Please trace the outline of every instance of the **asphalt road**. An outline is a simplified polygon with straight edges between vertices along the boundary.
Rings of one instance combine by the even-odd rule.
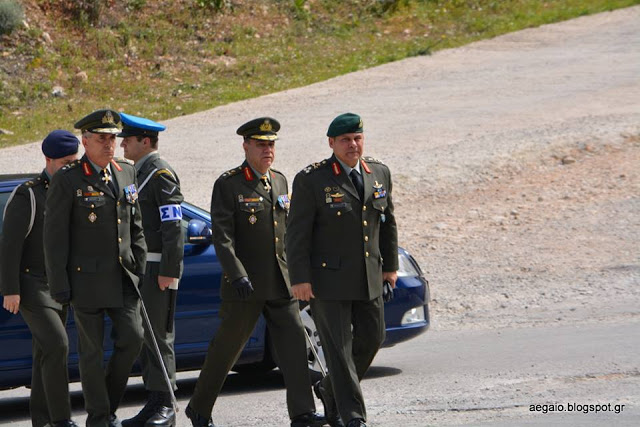
[[[380,352],[363,383],[371,426],[414,426],[447,425],[506,426],[520,425],[541,426],[600,426],[605,425],[636,426],[640,417],[640,374],[637,355],[640,351],[640,319],[631,319],[625,323],[599,323],[571,326],[492,330],[430,331],[414,340]],[[284,426],[287,422],[282,378],[277,371],[263,376],[251,377],[234,374],[230,376],[214,410],[216,426]],[[28,427],[28,392],[24,389],[0,392],[0,411],[3,426]],[[118,413],[122,417],[132,416],[144,402],[145,394],[137,378],[127,391],[124,402]],[[180,374],[178,398],[181,408],[185,407],[195,384],[196,373]],[[75,419],[85,420],[78,384],[74,384],[73,402]],[[563,405],[564,411],[542,413],[542,406],[536,411],[530,410],[531,405]],[[569,404],[580,405],[580,410],[592,410],[588,413],[569,410]],[[179,426],[188,426],[184,413],[179,413]],[[587,405],[601,405],[603,412],[595,413],[595,408]]]

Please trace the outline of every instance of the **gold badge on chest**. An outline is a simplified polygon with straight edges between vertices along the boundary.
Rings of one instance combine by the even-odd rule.
[[[92,223],[94,223],[97,219],[97,215],[93,212],[91,212],[88,217],[89,221]]]
[[[253,215],[250,215],[248,219],[249,223],[253,225],[257,222],[257,218],[256,215],[252,214]]]

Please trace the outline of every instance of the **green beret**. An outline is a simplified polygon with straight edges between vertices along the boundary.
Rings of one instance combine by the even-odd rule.
[[[116,134],[120,133],[120,127],[121,119],[119,113],[113,110],[105,109],[92,112],[74,124],[75,129],[79,129],[83,132],[87,131],[92,133],[103,134]]]
[[[347,133],[363,133],[363,124],[362,120],[359,115],[351,113],[345,113],[338,116],[333,120],[329,126],[327,133],[327,137],[335,137]]]
[[[273,141],[277,139],[277,132],[280,128],[280,123],[275,119],[268,117],[262,117],[260,118],[254,119],[244,124],[237,129],[237,134],[252,139]]]

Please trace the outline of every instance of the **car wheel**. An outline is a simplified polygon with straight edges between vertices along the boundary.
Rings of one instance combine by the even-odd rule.
[[[307,354],[308,364],[311,376],[313,381],[320,379],[323,375],[323,369],[328,372],[326,361],[324,354],[323,348],[321,344],[319,336],[309,305],[306,305],[301,308],[300,314],[303,325],[307,333],[308,338],[306,343],[307,347]]]

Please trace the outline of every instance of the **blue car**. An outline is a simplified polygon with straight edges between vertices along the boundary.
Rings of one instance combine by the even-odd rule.
[[[180,285],[175,316],[176,324],[175,346],[177,369],[181,371],[201,369],[209,343],[220,325],[218,314],[221,302],[219,289],[222,270],[211,241],[211,228],[210,213],[186,202],[182,206],[185,241],[184,252],[184,272]],[[399,277],[393,299],[385,305],[386,339],[383,346],[391,346],[410,339],[426,331],[429,326],[429,287],[418,264],[408,252],[401,248],[398,253],[400,264]],[[6,389],[30,384],[32,355],[31,334],[20,314],[14,316],[0,307],[0,389]],[[257,372],[275,368],[266,321],[261,317],[233,370],[240,372]],[[309,368],[313,372],[320,373],[320,363],[324,364],[323,352],[309,306],[301,305],[301,316],[316,351],[312,351],[308,343]],[[71,381],[79,380],[76,327],[71,309],[67,326],[70,344],[69,367]],[[0,175],[0,213],[4,212],[5,205],[13,188],[35,175]],[[109,357],[112,346],[110,339],[110,321],[106,319],[107,327],[105,331],[105,360]],[[140,373],[136,366],[132,375]],[[2,222],[0,217],[0,231]],[[315,353],[321,360],[317,360]]]

